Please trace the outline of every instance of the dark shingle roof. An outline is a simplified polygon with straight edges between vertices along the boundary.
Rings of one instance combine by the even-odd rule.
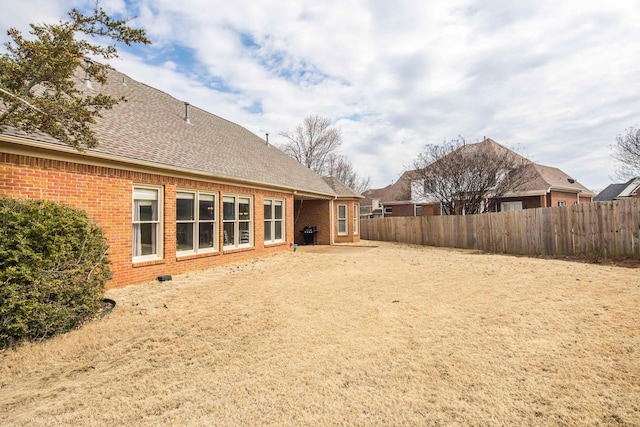
[[[595,202],[608,201],[612,201],[626,188],[627,184],[611,184],[603,190],[593,199]]]
[[[202,174],[217,179],[239,180],[245,182],[330,196],[336,195],[333,189],[317,174],[243,127],[193,106],[189,106],[190,124],[185,121],[185,103],[161,91],[131,79],[123,74],[111,69],[106,86],[102,86],[94,82],[93,89],[85,88],[90,94],[104,93],[117,98],[124,95],[128,102],[121,102],[111,110],[103,112],[94,128],[99,141],[98,148],[87,150],[88,156],[94,153],[125,160],[149,163],[159,166]],[[26,135],[19,131],[5,130],[5,134],[56,144],[50,137],[39,134]],[[81,85],[83,75],[77,74],[76,78]]]
[[[599,193],[593,200],[597,202],[607,201],[611,201],[616,199],[622,197],[622,198],[629,197],[640,187],[640,178],[633,178],[625,183],[611,184]]]

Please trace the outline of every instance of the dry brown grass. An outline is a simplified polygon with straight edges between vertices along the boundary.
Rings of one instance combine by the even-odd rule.
[[[560,261],[475,254],[470,252],[375,242],[378,248],[340,248],[324,253],[321,248],[301,247],[298,251],[177,277],[171,282],[146,284],[114,290],[107,294],[119,304],[110,315],[71,333],[39,344],[31,344],[0,354],[0,424],[22,425],[476,425],[640,425],[640,276],[638,270]]]

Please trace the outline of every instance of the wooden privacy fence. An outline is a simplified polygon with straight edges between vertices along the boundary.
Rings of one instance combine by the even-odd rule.
[[[529,255],[572,256],[586,256],[596,258],[640,257],[640,199],[574,205],[565,207],[541,208],[516,211],[461,216],[396,217],[361,220],[361,238],[369,240],[390,241],[432,246],[476,249],[488,252]]]

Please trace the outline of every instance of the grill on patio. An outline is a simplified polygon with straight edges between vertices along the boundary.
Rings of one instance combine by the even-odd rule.
[[[304,244],[307,245],[315,245],[316,243],[317,226],[306,226],[299,232],[303,233],[304,239]]]

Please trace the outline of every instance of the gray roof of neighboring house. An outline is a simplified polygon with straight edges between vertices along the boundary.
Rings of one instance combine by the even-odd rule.
[[[607,187],[598,194],[593,200],[597,202],[606,201],[611,201],[620,198],[630,197],[636,192],[640,189],[640,177],[636,178],[633,178],[625,183],[612,184]]]
[[[103,113],[94,128],[100,144],[96,149],[87,149],[87,155],[95,154],[104,155],[126,161],[150,163],[154,165],[202,174],[211,178],[223,180],[237,180],[258,185],[272,186],[327,196],[337,195],[334,189],[317,174],[243,127],[193,106],[189,106],[190,125],[185,120],[185,103],[157,89],[136,81],[112,69],[105,87],[93,82],[93,89],[85,88],[91,94],[103,93],[117,98],[123,96],[128,100]],[[46,135],[25,133],[7,128],[3,134],[65,146]],[[77,74],[78,83],[82,85],[83,75]]]

